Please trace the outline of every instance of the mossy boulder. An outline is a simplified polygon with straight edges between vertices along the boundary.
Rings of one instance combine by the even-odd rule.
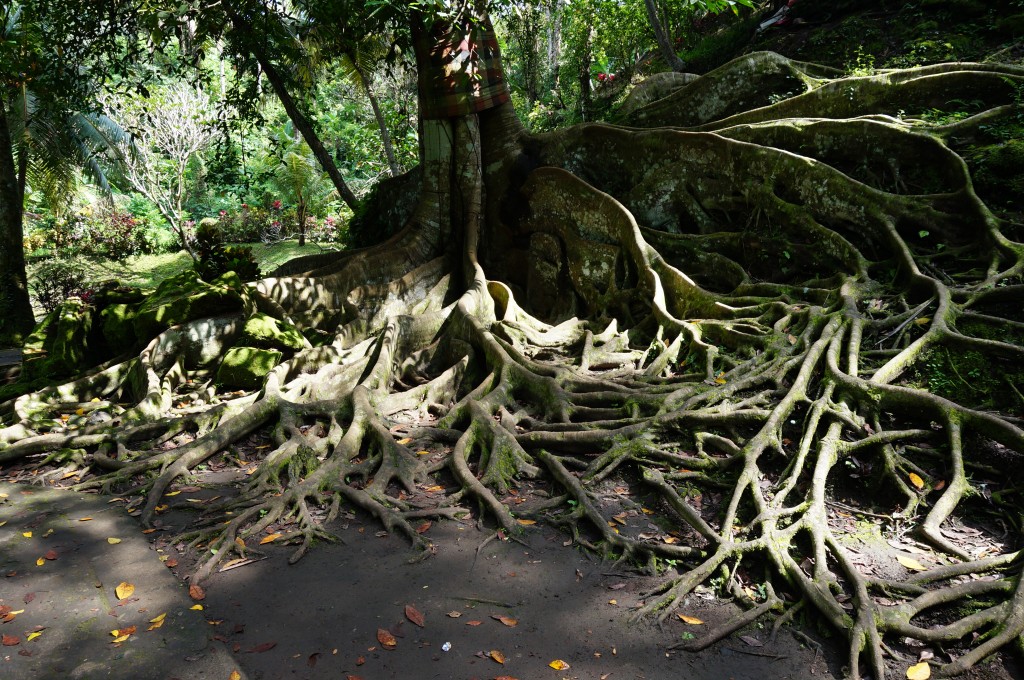
[[[74,297],[66,300],[56,309],[43,319],[26,341],[24,348],[26,369],[31,376],[48,376],[67,375],[82,367],[86,358],[89,348],[88,340],[93,323],[94,309],[78,298]]]
[[[245,306],[241,281],[231,272],[208,283],[203,281],[195,271],[187,271],[163,281],[153,294],[142,303],[135,316],[134,323],[135,337],[144,342],[172,326],[196,319],[228,313],[242,311]]]
[[[102,335],[108,346],[116,352],[125,351],[136,345],[137,339],[134,328],[135,314],[133,307],[127,303],[110,304],[100,312]]]
[[[237,344],[241,346],[248,346],[266,349],[275,349],[290,354],[305,347],[304,338],[297,328],[288,323],[262,313],[255,313],[247,320],[243,330],[242,335]]]
[[[283,356],[282,352],[275,350],[243,346],[237,346],[228,350],[223,358],[216,377],[217,383],[225,387],[249,390],[260,389],[266,377],[280,362]]]

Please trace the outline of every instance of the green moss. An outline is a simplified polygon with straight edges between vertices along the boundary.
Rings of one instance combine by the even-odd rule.
[[[163,281],[157,289],[140,307],[135,317],[134,326],[136,337],[143,342],[172,326],[191,320],[244,309],[244,303],[237,276],[232,278],[229,273],[209,283],[202,281],[194,271],[187,271]]]
[[[134,328],[134,310],[129,304],[121,303],[109,305],[100,313],[103,337],[109,347],[116,352],[125,351],[135,345],[137,341]]]
[[[262,313],[256,313],[247,320],[241,337],[237,344],[267,349],[276,349],[288,353],[301,349],[305,346],[303,336],[294,326]]]
[[[250,390],[259,389],[262,385],[266,377],[281,360],[283,355],[280,351],[262,349],[254,347],[233,347],[227,351],[218,370],[216,382],[225,387]]]
[[[974,350],[960,351],[939,347],[928,352],[923,356],[918,372],[919,378],[932,393],[975,408],[990,408],[1005,409],[1015,404],[1018,410],[1024,407],[1024,401],[1014,386],[1024,384],[1024,367],[995,363],[991,357]]]
[[[29,378],[45,376],[67,375],[82,367],[87,356],[89,335],[92,328],[94,309],[77,298],[70,298],[64,302],[41,322],[29,337],[25,347],[26,361],[23,367]]]
[[[1000,143],[973,147],[965,151],[964,156],[972,172],[976,190],[983,199],[992,204],[1001,206],[1024,207],[1024,148],[1024,138],[1012,138]]]
[[[687,65],[687,69],[699,73],[705,73],[724,64],[737,56],[750,41],[759,22],[759,17],[755,15],[730,25],[718,32],[704,38],[691,49],[679,55]]]

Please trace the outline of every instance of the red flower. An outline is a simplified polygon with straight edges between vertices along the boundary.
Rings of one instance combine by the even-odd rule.
[[[272,205],[273,209],[277,210],[281,210],[282,204],[281,200],[275,200]]]
[[[605,73],[599,73],[597,77],[598,80],[600,81],[604,81],[606,78],[607,77]]]

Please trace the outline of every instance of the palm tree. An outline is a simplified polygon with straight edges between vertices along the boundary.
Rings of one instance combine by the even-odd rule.
[[[97,159],[97,151],[105,147],[107,140],[124,138],[124,131],[103,116],[71,110],[52,101],[45,86],[38,86],[36,78],[45,60],[41,40],[35,26],[23,19],[22,7],[17,1],[0,8],[0,43],[8,51],[0,54],[0,138],[0,342],[16,342],[32,330],[35,322],[27,287],[23,241],[24,198],[28,187],[45,195],[52,209],[59,211],[69,204],[77,185],[79,169],[84,169],[109,196],[109,186]]]

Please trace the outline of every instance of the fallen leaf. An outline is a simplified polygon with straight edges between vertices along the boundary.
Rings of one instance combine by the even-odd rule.
[[[915,325],[922,326],[926,325],[930,323],[932,319],[929,317],[923,317],[915,320],[914,323]]]
[[[173,568],[177,566],[178,566],[178,561],[174,558],[169,558],[164,562],[166,567],[171,568]]]
[[[36,565],[38,566],[42,566],[44,565],[46,560],[45,561],[44,557],[39,557],[36,561]]]
[[[241,680],[241,676],[239,672],[237,670],[233,670],[230,676],[229,675],[229,680]]]
[[[125,599],[131,596],[135,592],[135,587],[133,584],[126,582],[121,582],[115,589],[115,594],[118,599]]]
[[[359,656],[356,660],[356,665],[359,666],[365,664],[365,657],[363,656]]]
[[[694,617],[681,614],[678,614],[679,619],[688,624],[693,625],[701,625],[704,623],[701,619]]]
[[[197,584],[192,584],[189,588],[189,594],[192,599],[197,600],[201,600],[205,599],[205,592],[202,587]]]
[[[379,628],[377,631],[377,639],[384,649],[392,650],[396,648],[397,644],[397,638],[386,629]]]
[[[423,534],[430,529],[432,525],[432,521],[425,521],[416,528],[416,532],[419,534]]]
[[[23,602],[26,604],[30,603],[34,600],[36,596],[34,592],[31,592],[26,594],[23,598]]]
[[[416,452],[416,454],[421,456],[430,455],[430,451],[425,450],[421,450]]]
[[[608,601],[609,606],[610,605],[617,606],[618,603],[616,599],[612,599]]]
[[[552,668],[556,670],[565,670],[570,668],[570,665],[566,662],[560,659],[552,660],[548,665]]]
[[[244,541],[241,537],[237,537],[233,540],[237,546],[244,551],[247,547]]]
[[[175,496],[183,492],[179,489],[172,492],[165,493],[164,496],[166,497],[170,497]]]
[[[762,642],[755,638],[751,636],[745,635],[741,635],[739,638],[749,646],[758,647],[764,646]]]
[[[425,487],[424,491],[432,493],[440,492],[444,490],[444,487],[439,485],[433,485],[435,486]]]
[[[505,657],[501,651],[497,650],[491,650],[489,653],[489,657],[499,664],[505,664]]]
[[[611,585],[607,588],[610,590],[620,590],[626,587],[626,583],[618,583],[616,584]]]
[[[455,610],[448,612],[447,615],[450,618],[458,618],[462,616],[462,613],[456,610]]]
[[[260,540],[259,544],[262,545],[270,543],[278,539],[283,535],[280,533],[274,533],[267,536]]]
[[[679,542],[679,539],[675,537],[671,536],[667,536],[662,539],[663,543],[670,544],[675,544]]]
[[[401,445],[405,445],[410,443],[413,441],[411,438],[405,437],[407,438],[398,439],[397,444]]]
[[[906,568],[915,571],[925,571],[928,569],[915,559],[901,555],[897,556],[897,561]]]
[[[22,536],[26,538],[31,538],[33,534],[33,532],[31,531],[27,531],[22,533]]]
[[[527,526],[535,525],[536,521],[535,520],[523,519],[517,519],[517,521],[520,525]]]
[[[943,480],[939,480],[934,484],[933,488],[935,491],[939,491],[946,487],[946,482]]]
[[[94,519],[91,517],[82,517],[84,518],[80,518],[76,521],[82,522],[91,521]]]
[[[118,544],[123,541],[121,540],[123,539],[113,537],[109,537],[105,540],[107,540],[108,544],[114,545]]]
[[[166,618],[166,613],[161,613],[161,614],[155,617],[148,622],[152,623],[156,623],[161,622]]]
[[[20,644],[21,640],[16,636],[3,634],[2,637],[2,646],[15,646]]]
[[[720,378],[716,378],[714,382],[719,385],[723,385],[727,383],[727,380],[724,378],[718,377]]]
[[[111,635],[116,638],[121,637],[126,637],[136,633],[138,627],[134,626],[131,626],[126,628],[120,629],[116,629],[111,631]]]
[[[201,611],[203,611],[204,607],[200,604],[196,604],[189,608],[192,610]]]
[[[492,615],[492,618],[500,622],[508,627],[515,627],[518,623],[517,619],[505,616],[499,615]]]
[[[421,628],[425,626],[425,619],[423,614],[412,605],[406,605],[404,611],[407,618],[413,623]]]
[[[277,646],[277,642],[265,642],[257,645],[247,651],[247,653],[262,653],[270,650]]]
[[[921,662],[909,667],[906,672],[906,677],[910,680],[927,680],[931,677],[930,665],[926,662]]]
[[[54,550],[50,549],[43,557],[47,560],[56,560],[59,554]]]
[[[467,621],[465,625],[471,626],[475,627],[481,625],[483,622],[479,620],[470,620],[472,621]]]
[[[42,635],[42,632],[33,632],[29,634],[28,635],[26,641],[30,642],[39,637]]]
[[[311,668],[315,667],[318,660],[321,655],[320,651],[310,654],[307,660],[307,666]]]
[[[909,480],[914,487],[918,489],[922,489],[925,485],[924,481],[918,474],[911,472],[908,476]]]

